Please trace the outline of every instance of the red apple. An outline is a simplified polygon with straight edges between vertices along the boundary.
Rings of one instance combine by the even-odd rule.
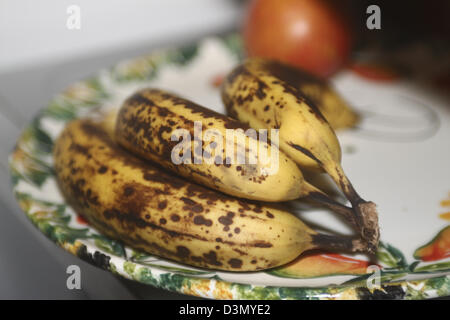
[[[331,5],[329,1],[321,0],[254,0],[250,3],[244,24],[243,34],[247,55],[271,58],[301,68],[321,77],[328,77],[341,68],[348,58],[352,48],[352,38],[350,29],[343,15],[338,12],[337,8]]]

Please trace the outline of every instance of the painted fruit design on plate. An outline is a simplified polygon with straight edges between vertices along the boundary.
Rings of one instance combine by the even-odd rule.
[[[447,226],[436,235],[430,242],[423,246],[417,249],[414,254],[414,257],[423,261],[433,261],[440,260],[445,258],[450,257],[450,226]]]
[[[293,278],[307,278],[334,275],[362,275],[371,271],[366,268],[373,264],[369,262],[351,258],[341,255],[333,253],[315,253],[313,254],[309,254],[303,255],[292,262],[279,268],[272,269],[269,273],[277,276]]]

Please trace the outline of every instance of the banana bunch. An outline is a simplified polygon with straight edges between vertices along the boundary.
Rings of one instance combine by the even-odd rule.
[[[362,199],[356,192],[342,170],[340,145],[332,129],[352,125],[358,118],[329,86],[319,80],[278,63],[255,58],[245,62],[228,75],[222,87],[222,98],[231,117],[222,115],[169,92],[156,89],[142,89],[126,99],[119,111],[97,119],[81,119],[68,124],[56,142],[53,157],[56,177],[61,190],[70,205],[85,216],[90,223],[102,233],[143,251],[193,266],[232,271],[253,271],[276,267],[288,263],[306,250],[321,249],[373,253],[378,243],[378,224],[375,205]],[[295,216],[277,206],[267,204],[306,197],[342,215],[360,234],[359,238],[320,234],[311,229]],[[339,203],[304,179],[301,168],[328,172],[350,201],[352,208]]]
[[[302,168],[315,171],[325,171],[335,182],[351,203],[355,213],[355,219],[363,239],[367,241],[371,252],[375,251],[379,240],[378,218],[374,203],[363,200],[355,190],[341,167],[341,149],[337,138],[333,129],[315,104],[310,92],[308,97],[302,90],[298,79],[304,78],[299,72],[290,67],[274,61],[258,58],[250,58],[234,69],[226,78],[222,86],[222,99],[230,115],[256,129],[267,128],[274,128],[279,129],[280,149],[285,153]]]
[[[279,266],[292,260],[304,251],[317,248],[341,250],[354,252],[364,250],[366,246],[361,241],[343,237],[320,234],[307,227],[302,221],[288,212],[268,205],[240,200],[182,179],[131,154],[117,144],[114,137],[115,115],[101,121],[89,120],[76,120],[68,124],[57,140],[53,152],[55,173],[61,190],[72,207],[86,217],[90,224],[106,235],[118,239],[135,248],[176,261],[200,267],[233,271],[254,271]],[[149,113],[151,119],[166,111],[157,108],[154,114],[141,106],[142,113]],[[148,125],[135,119],[137,124],[130,129],[140,132]],[[215,119],[219,123],[226,123],[225,119]],[[194,116],[198,109],[190,110]],[[136,141],[147,137],[139,136]],[[120,121],[117,126],[121,132]]]

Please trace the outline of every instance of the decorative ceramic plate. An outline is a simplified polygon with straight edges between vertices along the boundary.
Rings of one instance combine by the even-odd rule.
[[[37,228],[58,245],[77,256],[111,272],[133,280],[190,295],[220,299],[419,299],[450,295],[450,150],[448,141],[450,136],[450,111],[444,100],[420,87],[399,80],[387,83],[371,82],[351,71],[343,72],[332,80],[338,90],[363,117],[357,128],[337,132],[343,149],[343,165],[352,181],[362,195],[378,204],[382,241],[376,261],[370,263],[364,255],[345,255],[317,252],[303,255],[288,265],[267,271],[248,273],[219,272],[182,265],[137,251],[100,234],[92,228],[66,204],[57,187],[53,171],[51,154],[53,143],[68,121],[96,111],[117,108],[125,98],[139,88],[153,86],[173,91],[220,112],[224,112],[218,88],[221,78],[242,58],[240,38],[233,36],[206,39],[194,45],[176,49],[163,50],[118,64],[68,88],[52,100],[23,132],[10,159],[13,191],[22,209]],[[331,212],[301,205],[296,211],[304,221],[318,228],[329,228],[344,233],[350,232]]]

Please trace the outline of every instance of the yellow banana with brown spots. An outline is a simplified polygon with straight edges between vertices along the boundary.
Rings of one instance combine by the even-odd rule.
[[[365,249],[359,241],[341,237],[318,234],[289,212],[264,205],[239,200],[179,178],[130,154],[114,142],[110,123],[101,123],[90,120],[76,120],[68,125],[56,141],[53,155],[55,172],[60,189],[70,205],[87,219],[91,225],[107,236],[117,239],[134,248],[179,262],[199,267],[233,271],[254,271],[279,266],[292,260],[304,251],[315,248],[355,251]]]
[[[281,152],[277,157],[269,158],[276,151],[269,142],[265,142],[255,137],[245,135],[246,126],[235,120],[198,105],[168,92],[156,89],[144,89],[129,97],[123,104],[118,114],[116,128],[116,139],[123,147],[144,158],[156,162],[166,168],[180,175],[207,186],[231,195],[255,200],[276,201],[285,201],[305,196],[312,191],[312,186],[305,185],[302,174],[294,162]],[[171,141],[171,137],[175,130],[186,130],[191,139],[187,142],[191,153],[189,157],[190,163],[174,163],[172,154],[180,140]],[[210,142],[205,138],[206,131],[215,129],[222,138]],[[258,160],[258,150],[267,150],[266,164]],[[237,150],[245,150],[245,161],[237,162]],[[206,157],[214,163],[195,163],[194,155],[199,158]],[[239,137],[236,139],[225,139],[229,128]],[[201,124],[203,135],[195,134],[195,121]],[[273,172],[276,164],[278,160],[278,170]],[[249,162],[251,158],[256,159],[253,164]],[[232,148],[232,154],[227,153]],[[209,146],[213,143],[214,148]]]
[[[346,176],[341,166],[341,148],[334,131],[317,107],[299,88],[298,77],[300,77],[297,70],[281,63],[261,58],[250,58],[237,67],[227,76],[222,85],[222,99],[230,115],[256,129],[266,129],[275,128],[279,129],[279,148],[303,168],[327,172],[351,203],[355,212],[355,217],[362,235],[369,243],[373,252],[377,246],[379,238],[378,218],[374,203],[365,201],[359,196]]]
[[[314,103],[333,129],[336,130],[354,127],[359,120],[359,116],[344,100],[329,83],[312,75],[298,69],[291,70],[293,74],[290,79],[291,84],[299,89],[305,97]]]

